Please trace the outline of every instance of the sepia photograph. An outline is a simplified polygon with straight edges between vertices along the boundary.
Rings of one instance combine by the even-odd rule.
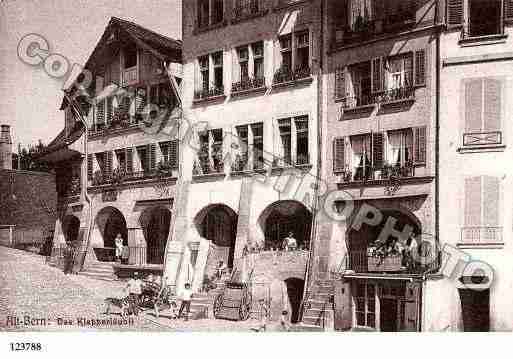
[[[370,338],[400,338],[417,338],[424,347],[420,333],[513,332],[513,175],[511,143],[513,103],[513,0],[2,0],[0,8],[0,335],[35,335],[34,340],[7,340],[7,353],[46,351],[42,334],[91,333],[138,339],[141,332],[161,333],[192,333],[196,339],[207,333],[248,333],[244,342],[281,332],[308,332],[286,336],[292,343],[324,334],[344,346],[353,338],[364,341],[351,355],[359,355]],[[384,333],[417,332],[390,337]]]

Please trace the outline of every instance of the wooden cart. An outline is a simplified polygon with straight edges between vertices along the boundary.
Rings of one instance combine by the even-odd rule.
[[[216,296],[213,309],[215,318],[218,319],[241,320],[246,320],[249,318],[252,302],[251,287],[245,283],[227,282],[223,292]]]

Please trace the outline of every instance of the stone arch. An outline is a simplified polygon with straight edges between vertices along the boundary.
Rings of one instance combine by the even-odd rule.
[[[258,223],[265,237],[264,244],[266,248],[280,248],[282,244],[282,240],[286,237],[289,232],[292,232],[298,243],[299,247],[309,248],[310,237],[312,221],[312,215],[309,209],[300,202],[293,200],[281,200],[273,203],[266,207],[260,215],[258,219]]]
[[[166,245],[170,230],[172,212],[166,206],[153,206],[145,209],[141,214],[139,218],[139,223],[142,229],[146,244],[146,259],[148,264],[163,264]]]
[[[117,234],[120,233],[123,239],[123,244],[128,246],[128,235],[127,224],[125,218],[120,210],[112,206],[108,206],[101,209],[97,214],[95,219],[95,223],[99,230],[103,239],[103,247],[108,248],[113,248],[115,245],[114,240]]]
[[[200,210],[194,219],[194,224],[200,236],[210,241],[210,248],[207,262],[206,275],[214,274],[215,268],[219,261],[223,261],[229,268],[233,267],[234,256],[237,225],[238,215],[232,208],[225,204],[218,203],[209,205]]]

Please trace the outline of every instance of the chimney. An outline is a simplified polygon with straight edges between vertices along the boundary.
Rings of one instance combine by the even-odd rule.
[[[10,133],[10,125],[1,125],[0,142],[0,169],[12,169],[12,141]]]

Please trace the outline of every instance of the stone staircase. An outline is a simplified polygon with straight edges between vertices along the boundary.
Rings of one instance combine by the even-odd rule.
[[[323,330],[329,314],[327,312],[332,309],[333,305],[334,286],[331,280],[317,280],[312,287],[311,293],[304,304],[302,321],[300,326],[305,330]]]
[[[90,278],[108,281],[116,281],[117,277],[115,276],[113,266],[116,263],[112,262],[104,262],[94,261],[96,262],[91,262],[87,264],[79,274],[80,275],[86,276]]]

